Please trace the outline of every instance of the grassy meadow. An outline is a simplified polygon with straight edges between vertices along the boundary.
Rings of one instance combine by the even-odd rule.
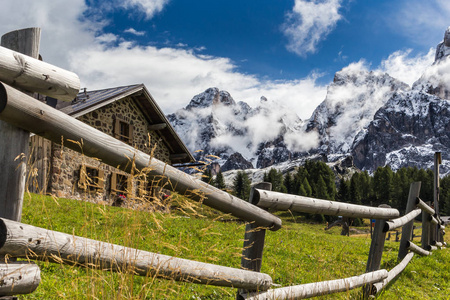
[[[137,211],[80,201],[33,194],[26,194],[24,201],[22,222],[33,225],[80,236],[163,254],[210,263],[239,268],[245,228],[245,224],[196,203],[187,202],[184,198],[173,196],[173,210],[169,213]],[[311,224],[301,217],[286,212],[279,214],[283,221],[283,228],[276,232],[267,232],[261,271],[270,275],[275,283],[284,286],[350,277],[364,273],[370,246],[370,235],[362,232],[368,228],[358,228],[360,234],[352,234],[348,237],[340,235],[340,227],[324,230],[325,224]],[[236,289],[177,282],[169,280],[67,266],[48,262],[38,262],[41,269],[41,284],[34,293],[19,297],[23,299],[235,299]],[[433,252],[429,257],[415,256],[404,272],[376,299],[450,299],[450,254],[448,248]],[[389,270],[395,267],[399,242],[386,241],[381,267]],[[317,299],[360,299],[360,289],[321,297]]]

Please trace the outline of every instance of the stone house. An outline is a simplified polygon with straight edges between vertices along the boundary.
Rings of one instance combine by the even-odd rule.
[[[170,165],[194,162],[194,158],[168,121],[157,104],[143,84],[140,84],[93,91],[82,91],[71,103],[55,101],[48,99],[47,104],[52,105],[69,116],[73,117],[146,153]],[[29,165],[28,185],[29,191],[51,194],[61,197],[120,205],[125,198],[131,200],[145,197],[159,197],[155,193],[159,191],[157,182],[147,182],[145,175],[129,174],[103,163],[97,159],[85,156],[77,152],[38,136],[31,136],[31,141]],[[82,143],[73,141],[64,141],[64,143],[76,142],[82,147]]]

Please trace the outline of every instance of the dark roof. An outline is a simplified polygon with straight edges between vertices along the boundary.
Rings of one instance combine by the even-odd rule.
[[[151,95],[143,84],[132,85],[92,91],[81,91],[71,104],[59,109],[63,112],[76,118],[83,115],[126,97],[131,97],[142,111],[147,120],[150,125],[155,125],[166,124],[166,126],[157,126],[155,130],[161,137],[169,149],[172,163],[186,163],[195,161],[192,155],[175,131]]]

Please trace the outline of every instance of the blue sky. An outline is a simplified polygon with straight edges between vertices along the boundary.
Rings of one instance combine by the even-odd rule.
[[[254,106],[262,95],[270,100],[293,108],[302,119],[308,118],[316,106],[325,98],[327,85],[332,81],[335,72],[354,63],[369,70],[386,72],[409,84],[419,78],[425,67],[433,62],[435,46],[442,40],[444,32],[450,24],[450,2],[442,0],[399,0],[395,1],[373,0],[288,0],[207,1],[157,0],[91,0],[39,0],[7,0],[0,13],[2,20],[0,34],[19,28],[38,26],[42,28],[41,52],[45,60],[60,67],[70,69],[79,75],[84,88],[94,89],[139,83],[144,83],[165,112],[169,113],[186,105],[193,96],[213,86],[229,91],[236,100],[243,100]]]

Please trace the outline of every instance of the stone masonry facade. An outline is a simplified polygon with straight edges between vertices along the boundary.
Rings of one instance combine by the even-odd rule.
[[[117,199],[117,193],[113,192],[111,184],[116,173],[129,176],[130,175],[115,168],[100,162],[99,160],[85,156],[77,152],[57,144],[53,143],[52,148],[51,175],[49,187],[49,192],[59,197],[63,197],[81,200],[86,200],[97,203],[114,204]],[[117,118],[124,121],[133,126],[132,145],[139,150],[169,164],[169,150],[155,132],[148,129],[149,125],[142,112],[137,106],[131,98],[124,98],[91,112],[77,118],[79,120],[109,135],[114,136],[114,123]],[[101,187],[93,189],[86,188],[86,185],[82,183],[81,177],[86,173],[86,169],[92,168],[98,171],[102,181]],[[128,188],[127,198],[134,198],[139,196],[139,178],[135,176],[132,180],[131,187]]]

